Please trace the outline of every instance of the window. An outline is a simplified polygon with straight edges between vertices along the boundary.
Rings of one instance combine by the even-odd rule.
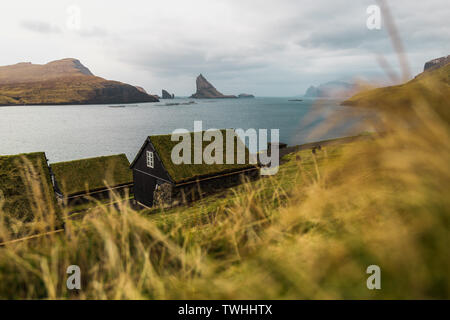
[[[154,168],[154,153],[150,151],[148,151],[146,152],[147,160],[147,167],[152,168]]]

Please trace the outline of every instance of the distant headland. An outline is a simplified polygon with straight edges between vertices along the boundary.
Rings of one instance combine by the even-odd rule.
[[[67,58],[42,65],[29,63],[20,63],[13,65],[0,67],[0,105],[62,105],[85,104],[106,104],[129,103],[158,102],[157,97],[147,94],[143,88],[116,81],[112,81],[96,76],[77,59]]]

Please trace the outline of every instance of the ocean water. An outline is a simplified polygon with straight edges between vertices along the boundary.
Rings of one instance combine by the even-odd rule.
[[[253,99],[231,99],[205,100],[185,99],[163,100],[158,103],[131,104],[124,107],[112,107],[108,105],[31,106],[22,106],[0,107],[0,155],[45,151],[50,163],[98,156],[125,153],[131,162],[139,150],[147,136],[158,134],[170,134],[174,129],[184,128],[192,132],[195,120],[203,121],[203,130],[211,128],[280,129],[280,141],[291,145],[360,133],[362,129],[353,127],[370,115],[354,108],[340,106],[337,100],[324,100],[318,101],[307,99],[303,101],[289,101],[289,98],[257,98]],[[330,119],[339,119],[333,127],[313,133],[331,121]],[[183,104],[193,100],[196,104]]]

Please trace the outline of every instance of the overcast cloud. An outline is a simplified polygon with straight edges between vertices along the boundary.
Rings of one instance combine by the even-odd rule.
[[[189,95],[195,91],[195,77],[201,72],[221,91],[226,94],[251,93],[261,96],[289,96],[303,93],[308,86],[334,80],[356,77],[387,79],[377,62],[375,56],[382,53],[394,68],[398,63],[385,29],[371,31],[366,28],[366,8],[377,1],[323,0],[314,1],[292,0],[257,1],[253,0],[208,1],[204,0],[127,1],[99,0],[51,0],[31,1],[17,0],[0,3],[0,34],[2,41],[0,66],[25,61],[43,63],[67,57],[77,58],[95,74],[105,78],[142,86],[149,92],[158,93],[164,88],[178,95]],[[447,0],[397,0],[388,1],[408,54],[412,74],[420,73],[425,61],[450,53],[450,8]],[[80,25],[73,24],[74,9],[80,11]]]

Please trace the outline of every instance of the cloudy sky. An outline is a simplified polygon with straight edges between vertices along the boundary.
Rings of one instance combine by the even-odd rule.
[[[376,57],[382,54],[391,66],[398,71],[398,62],[382,20],[381,30],[367,30],[367,6],[377,4],[376,0],[351,1],[347,0],[265,0],[167,0],[163,1],[145,0],[118,1],[114,0],[46,0],[34,1],[17,0],[0,2],[0,33],[1,45],[0,66],[26,61],[40,64],[67,57],[77,58],[95,74],[105,78],[142,86],[149,92],[159,93],[163,87],[178,95],[189,95],[195,91],[195,77],[201,72],[221,91],[226,94],[251,93],[261,96],[291,96],[303,93],[308,86],[339,79],[364,78],[387,79]],[[419,74],[425,61],[450,53],[450,7],[447,0],[391,0],[390,8],[406,50],[411,74]]]

